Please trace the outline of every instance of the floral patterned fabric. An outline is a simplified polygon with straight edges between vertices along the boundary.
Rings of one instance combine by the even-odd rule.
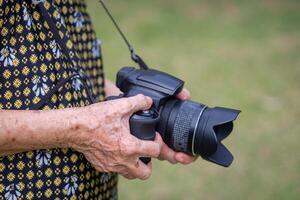
[[[104,99],[102,63],[100,41],[96,38],[83,0],[0,0],[0,109],[17,109],[21,110],[36,109],[59,109],[69,107],[85,106]],[[45,149],[43,150],[31,151],[8,156],[0,157],[0,200],[37,199],[117,199],[117,174],[99,173],[91,166],[81,153],[68,149]]]

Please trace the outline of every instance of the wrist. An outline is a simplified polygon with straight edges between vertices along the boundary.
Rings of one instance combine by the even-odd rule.
[[[65,122],[66,124],[66,130],[63,137],[64,142],[64,146],[68,148],[72,148],[77,147],[78,144],[84,142],[89,135],[90,130],[95,129],[96,121],[95,122],[96,117],[93,116],[95,116],[95,112],[93,111],[94,107],[92,104],[91,106],[89,106],[77,108],[68,109],[66,112]],[[99,115],[98,118],[100,118]]]
[[[78,133],[81,126],[81,124],[80,122],[78,110],[80,108],[71,108],[69,109],[64,109],[64,114],[61,116],[63,121],[64,121],[63,126],[64,126],[63,130],[64,130],[61,134],[62,144],[61,142],[62,148],[72,148],[72,145],[75,141],[75,137]]]
[[[47,113],[43,113],[45,121],[48,125],[44,124],[40,129],[45,128],[45,132],[46,132],[50,133],[48,142],[49,142],[46,146],[58,148],[70,148],[71,134],[75,130],[77,126],[76,121],[77,115],[75,114],[76,108],[68,108],[66,109],[52,110]]]

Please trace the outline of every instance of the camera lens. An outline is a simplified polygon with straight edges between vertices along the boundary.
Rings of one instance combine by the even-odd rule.
[[[187,153],[194,155],[200,155],[205,159],[223,166],[229,166],[233,160],[233,156],[231,154],[221,142],[225,138],[231,133],[233,126],[233,122],[241,111],[220,107],[210,108],[205,105],[191,101],[183,101],[176,99],[171,99],[161,106],[160,111],[161,118],[157,128],[166,144],[174,150]]]

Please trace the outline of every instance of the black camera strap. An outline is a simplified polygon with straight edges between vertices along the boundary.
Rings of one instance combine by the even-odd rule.
[[[104,9],[111,20],[119,33],[123,39],[129,49],[129,50],[131,54],[131,58],[134,62],[138,64],[140,68],[146,70],[150,68],[147,65],[140,56],[136,54],[134,49],[132,45],[131,45],[126,37],[118,25],[110,12],[106,6],[103,0],[99,0]]]

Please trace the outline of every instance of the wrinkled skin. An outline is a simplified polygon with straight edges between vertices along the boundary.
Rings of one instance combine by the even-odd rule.
[[[89,162],[98,170],[102,172],[115,172],[120,174],[129,179],[138,178],[143,180],[149,178],[151,174],[151,162],[147,165],[140,161],[139,158],[143,156],[157,158],[160,154],[162,145],[156,141],[146,141],[140,140],[130,134],[129,127],[129,119],[132,114],[140,110],[145,110],[150,108],[152,104],[152,100],[148,97],[141,95],[136,95],[138,96],[103,102],[82,108],[82,109],[78,117],[83,124],[77,128],[79,129],[73,135],[71,147],[78,151],[83,153]]]
[[[189,164],[197,158],[180,152],[176,152],[170,149],[163,141],[158,132],[154,141],[142,141],[130,134],[129,127],[129,119],[132,114],[140,110],[146,110],[150,108],[152,104],[151,98],[141,95],[98,103],[77,110],[78,114],[76,118],[76,124],[80,124],[75,129],[70,137],[70,146],[74,149],[84,154],[87,159],[98,171],[107,172],[115,172],[129,179],[137,178],[144,180],[150,177],[152,172],[151,162],[147,165],[140,161],[138,157],[148,157],[157,158],[161,160],[166,160],[173,164],[176,163]],[[190,98],[189,92],[184,89],[178,96],[179,99],[185,100]]]

